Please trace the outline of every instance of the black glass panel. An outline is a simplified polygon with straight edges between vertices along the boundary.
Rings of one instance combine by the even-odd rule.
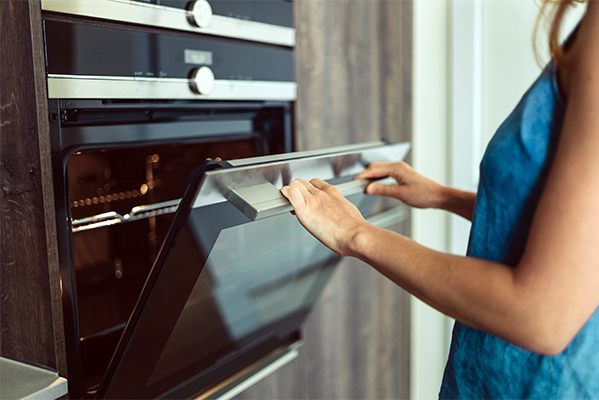
[[[192,70],[202,65],[208,65],[212,70],[217,80],[229,80],[282,81],[290,82],[294,81],[293,49],[251,42],[222,39],[206,36],[170,35],[45,20],[45,30],[47,53],[47,68],[49,74],[104,76],[188,78]],[[197,63],[186,60],[186,51],[198,52],[207,55],[204,61]]]
[[[262,220],[228,228],[221,232],[213,246],[204,269],[194,287],[150,378],[149,385],[203,359],[207,368],[219,358],[229,355],[251,340],[253,334],[269,326],[278,334],[276,323],[289,315],[309,308],[338,258],[303,229],[290,213],[275,218]],[[192,211],[189,221],[189,228],[196,243],[201,242],[207,221]]]
[[[147,306],[135,323],[134,336],[112,384],[103,395],[112,398],[155,397],[191,378],[206,375],[200,387],[206,389],[247,365],[240,356],[252,351],[260,352],[273,347],[279,340],[295,333],[332,273],[340,257],[329,250],[304,230],[293,215],[287,213],[253,222],[228,202],[224,202],[191,210],[164,265],[158,282],[149,281],[146,285],[153,294],[146,299]],[[349,198],[367,215],[375,202],[374,198],[359,194]],[[221,374],[212,373],[225,363],[226,371]]]

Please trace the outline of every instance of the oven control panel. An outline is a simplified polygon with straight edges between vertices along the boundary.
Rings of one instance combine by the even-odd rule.
[[[156,27],[259,42],[291,47],[295,46],[295,30],[293,26],[292,3],[285,0],[214,0],[138,0],[42,0],[42,9],[51,12]]]
[[[111,26],[99,26],[81,23],[46,20],[44,24],[47,53],[48,86],[50,98],[71,99],[111,98],[116,99],[190,99],[294,101],[296,97],[296,84],[294,80],[294,54],[291,48],[199,35],[195,37],[166,33],[157,33]]]
[[[197,0],[193,1],[167,0],[138,1],[133,0],[43,0],[44,31],[46,44],[49,99],[150,99],[262,101],[294,101],[298,93],[294,77],[294,59],[295,31],[292,25],[292,3],[284,0]]]

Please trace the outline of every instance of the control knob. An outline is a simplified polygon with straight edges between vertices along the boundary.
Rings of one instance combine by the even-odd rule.
[[[190,74],[190,87],[192,91],[198,94],[204,95],[208,95],[212,92],[214,85],[215,78],[213,73],[211,69],[207,66],[203,66],[198,68],[193,69]]]
[[[203,28],[207,27],[210,23],[212,18],[212,9],[210,5],[207,0],[196,0],[189,3],[188,8],[188,19],[191,24],[198,27]]]

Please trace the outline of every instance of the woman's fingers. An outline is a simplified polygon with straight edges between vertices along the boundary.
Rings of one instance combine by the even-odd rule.
[[[367,194],[381,196],[394,197],[398,195],[398,191],[399,187],[397,186],[392,186],[381,184],[372,183],[367,186],[365,191]]]
[[[321,179],[315,178],[309,181],[309,182],[301,178],[299,178],[289,183],[289,186],[296,188],[305,196],[316,195],[321,191],[327,191],[336,190],[336,187],[327,183]]]
[[[393,170],[393,164],[385,162],[373,162],[368,165],[367,169],[357,175],[356,175],[354,179],[359,179],[380,178],[392,175]]]
[[[285,187],[281,188],[281,192],[289,201],[295,210],[299,210],[300,212],[305,208],[306,204],[305,198],[303,193],[302,195],[301,189],[296,186],[298,185],[290,185]]]
[[[313,185],[316,188],[320,190],[326,190],[330,188],[330,187],[334,187],[334,186],[327,183],[320,179],[316,178],[313,178],[309,183]]]
[[[320,190],[311,183],[301,178],[299,178],[289,183],[290,184],[286,186],[281,189],[281,193],[290,201],[295,210],[300,212],[304,210],[308,202],[317,191]]]
[[[296,179],[281,189],[282,195],[288,198],[295,210],[297,218],[302,225],[319,240],[328,247],[339,254],[348,255],[348,245],[357,232],[366,222],[357,207],[342,196],[338,188],[319,179],[313,179],[309,182],[302,179]]]
[[[299,178],[289,183],[289,185],[297,188],[305,194],[312,194],[316,192],[317,190],[313,184],[301,178]]]

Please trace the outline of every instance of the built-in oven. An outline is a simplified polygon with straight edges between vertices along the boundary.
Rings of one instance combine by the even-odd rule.
[[[62,252],[68,261],[62,274],[65,308],[70,314],[64,316],[70,325],[69,380],[71,393],[77,393],[73,388],[79,381],[81,395],[94,392],[107,367],[123,329],[133,310],[143,286],[160,250],[179,204],[188,185],[188,176],[192,170],[209,158],[220,157],[229,160],[266,154],[272,149],[280,150],[285,146],[280,140],[268,139],[268,130],[257,128],[265,114],[275,113],[272,125],[278,125],[286,112],[284,108],[265,109],[261,107],[256,110],[244,109],[242,114],[228,114],[219,121],[218,111],[203,121],[204,110],[193,110],[198,122],[187,116],[183,121],[149,123],[152,130],[159,130],[163,140],[141,139],[125,143],[116,140],[105,143],[86,143],[66,149],[62,156],[63,190],[61,228]],[[110,136],[111,132],[122,139],[123,131],[144,129],[144,124],[132,124],[120,123],[108,126],[72,126],[63,120],[60,131],[65,139],[70,135]],[[184,129],[185,134],[194,133],[188,138],[177,138],[176,129]]]
[[[301,323],[326,282],[338,257],[310,237],[295,220],[277,189],[294,177],[321,177],[341,186],[367,214],[376,206],[361,193],[364,182],[346,182],[373,159],[394,160],[402,158],[408,147],[373,143],[305,154],[290,153],[293,149],[293,103],[295,99],[294,62],[295,31],[292,26],[292,3],[285,0],[252,1],[222,0],[205,1],[42,0],[48,82],[48,98],[68,371],[70,398],[218,397],[251,376],[296,357]]]

